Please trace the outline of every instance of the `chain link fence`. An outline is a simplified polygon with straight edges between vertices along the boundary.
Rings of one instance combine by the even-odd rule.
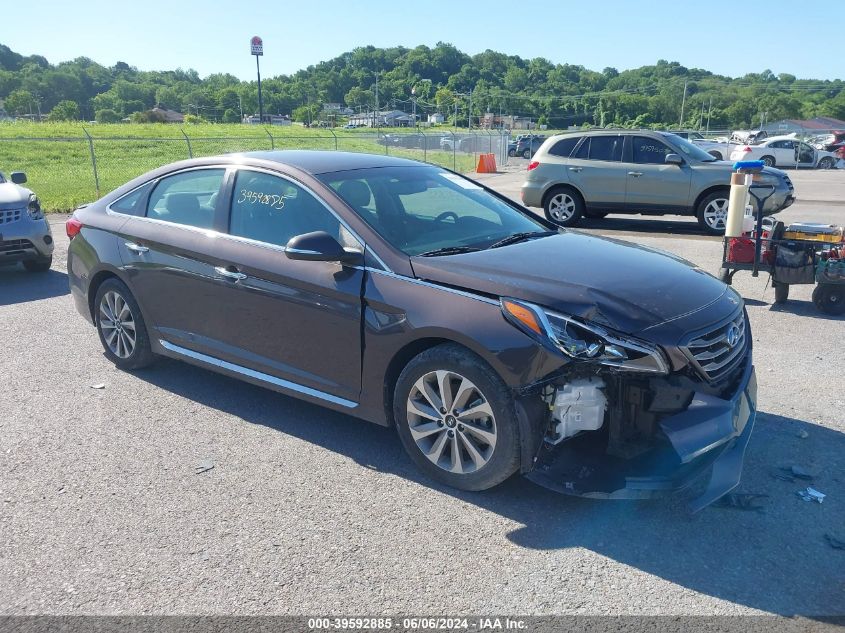
[[[67,211],[98,198],[128,181],[154,168],[183,159],[237,152],[298,149],[364,152],[409,158],[443,166],[463,173],[475,171],[480,153],[493,153],[499,166],[508,163],[508,131],[488,130],[465,132],[414,129],[320,130],[315,133],[305,130],[247,127],[243,136],[201,136],[183,128],[170,128],[161,137],[93,136],[83,127],[84,136],[77,137],[0,137],[0,165],[5,170],[27,171],[30,187],[39,195],[45,208],[52,211]]]

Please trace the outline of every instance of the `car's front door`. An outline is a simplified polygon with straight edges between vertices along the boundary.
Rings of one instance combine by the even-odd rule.
[[[357,402],[361,383],[361,333],[363,269],[333,262],[291,260],[285,254],[285,246],[291,237],[315,231],[326,231],[347,248],[362,251],[364,246],[339,220],[320,199],[299,183],[274,173],[243,168],[236,173],[231,191],[228,236],[220,239],[215,251],[229,277],[225,284],[225,293],[220,293],[215,319],[221,345],[215,354],[228,362],[284,380],[313,395],[312,391],[351,403]]]
[[[623,137],[619,135],[598,135],[585,137],[566,163],[570,181],[577,186],[582,193],[587,207],[608,210],[620,209],[624,206],[626,191],[626,170],[622,162]]]
[[[813,147],[806,143],[802,142],[796,142],[796,154],[797,166],[802,167],[811,167],[815,166],[817,159],[817,152]]]
[[[677,153],[662,141],[646,136],[632,135],[630,147],[626,148],[624,165],[627,177],[626,198],[626,208],[631,211],[671,211],[680,212],[690,208],[690,187],[692,171],[689,164],[685,162],[679,165],[665,163],[666,154]]]

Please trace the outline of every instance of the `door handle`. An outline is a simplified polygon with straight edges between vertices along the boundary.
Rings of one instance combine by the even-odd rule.
[[[127,249],[135,253],[140,254],[147,253],[149,250],[149,248],[144,246],[139,245],[133,242],[124,242]]]
[[[225,278],[233,281],[238,282],[247,278],[246,274],[239,272],[235,270],[230,270],[224,267],[215,267],[215,272],[219,275]]]
[[[580,172],[584,169],[581,167],[569,167],[569,170],[573,172]]]
[[[639,177],[643,175],[643,173],[641,172],[632,171],[628,172],[628,175],[635,177]]]

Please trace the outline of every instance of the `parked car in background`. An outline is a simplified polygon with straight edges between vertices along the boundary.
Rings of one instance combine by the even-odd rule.
[[[718,160],[728,160],[732,151],[741,145],[733,142],[727,137],[718,137],[710,139],[703,138],[701,139],[694,139],[692,142]]]
[[[683,131],[669,130],[668,132],[675,135],[690,141],[693,142],[704,139],[704,136],[700,132],[694,131]]]
[[[561,226],[573,226],[583,217],[601,218],[610,213],[656,215],[669,214],[694,215],[705,233],[716,235],[724,234],[727,212],[732,165],[716,159],[694,144],[670,133],[641,130],[597,130],[552,136],[541,146],[528,166],[528,174],[521,191],[522,199],[527,206],[543,208],[547,219]],[[793,186],[786,173],[766,167],[760,177],[762,183],[775,185],[775,193],[768,200],[763,210],[766,215],[775,214],[795,201]]]
[[[845,159],[845,131],[834,131],[833,133],[818,136],[807,139],[808,143],[817,149],[830,152],[834,154],[840,159]]]
[[[738,485],[757,407],[751,331],[741,296],[727,285],[676,257],[617,241],[559,229],[483,185],[438,167],[392,157],[340,152],[288,151],[206,157],[172,164],[143,175],[74,214],[67,222],[69,286],[77,309],[96,329],[107,358],[122,370],[135,370],[164,355],[386,426],[394,426],[409,457],[432,479],[463,490],[486,490],[519,471],[538,484],[576,496],[621,498],[686,487],[710,470],[710,482],[690,507],[698,511]],[[312,462],[308,476],[319,478],[322,466]]]
[[[736,130],[731,135],[730,139],[732,142],[748,144],[754,144],[760,142],[769,137],[768,132],[761,130]]]
[[[747,160],[760,160],[770,167],[803,167],[825,169],[832,169],[838,159],[835,153],[817,149],[805,142],[800,141],[792,136],[782,136],[778,137],[770,137],[761,143],[754,145],[737,146],[730,155],[730,160],[734,161]]]
[[[28,272],[46,272],[51,266],[54,247],[50,226],[41,208],[40,201],[34,192],[22,186],[28,181],[25,172],[11,172],[9,180],[0,172],[0,264],[6,264],[20,261]]]
[[[517,142],[515,150],[515,155],[525,158],[531,158],[543,143],[546,139],[546,135],[530,135],[520,138]]]

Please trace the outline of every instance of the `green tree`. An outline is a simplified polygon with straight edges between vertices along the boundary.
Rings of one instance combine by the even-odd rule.
[[[116,123],[121,121],[123,116],[114,110],[106,108],[96,111],[95,116],[95,120],[99,123]]]
[[[13,91],[7,95],[4,101],[4,107],[8,113],[16,115],[23,115],[34,111],[35,101],[32,94],[28,91],[19,89]]]
[[[225,109],[222,119],[224,123],[236,123],[240,122],[240,118],[238,112],[232,109]]]
[[[68,100],[62,100],[56,104],[50,112],[48,118],[51,121],[71,121],[80,119],[80,110],[78,105],[76,102]]]

